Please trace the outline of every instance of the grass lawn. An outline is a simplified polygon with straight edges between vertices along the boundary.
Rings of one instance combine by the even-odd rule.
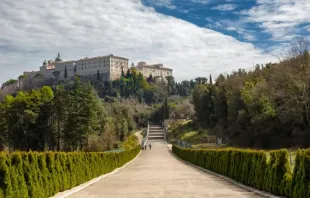
[[[207,141],[207,137],[208,133],[207,130],[199,130],[193,126],[192,122],[191,120],[188,120],[184,121],[172,124],[169,127],[168,136],[171,141],[173,139],[178,140],[182,140],[188,142],[192,144],[206,143]]]

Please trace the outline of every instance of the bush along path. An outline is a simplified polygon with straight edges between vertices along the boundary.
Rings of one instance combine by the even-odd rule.
[[[28,152],[0,153],[0,197],[13,198],[28,198],[26,197],[40,198],[49,197],[54,195],[59,192],[72,188],[99,176],[110,172],[122,166],[134,158],[140,152],[140,146],[136,146],[134,149],[126,150],[122,152],[116,153],[90,152],[91,153],[79,152],[66,153],[60,152],[48,152],[44,153],[32,152]]]
[[[214,149],[206,150],[184,149],[173,145],[172,150],[179,158],[201,167],[229,177],[246,185],[280,196],[294,198],[310,198],[310,149],[301,149],[297,151],[295,166],[292,173],[288,156],[288,151],[285,149],[271,151],[269,159],[266,152],[262,151],[235,149]]]

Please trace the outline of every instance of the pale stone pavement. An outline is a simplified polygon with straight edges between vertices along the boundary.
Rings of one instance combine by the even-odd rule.
[[[178,159],[171,154],[165,142],[152,142],[152,150],[142,151],[141,155],[132,163],[120,171],[101,180],[69,196],[71,198],[95,198],[99,197],[108,198],[203,198],[259,198],[260,196],[236,186],[222,179],[207,173],[183,162]]]

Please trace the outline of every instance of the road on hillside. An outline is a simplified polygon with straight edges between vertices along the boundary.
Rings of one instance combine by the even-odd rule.
[[[236,186],[222,179],[207,173],[183,162],[173,156],[164,142],[152,142],[152,150],[142,151],[142,154],[133,162],[123,169],[69,196],[71,198],[95,198],[99,197],[106,198],[203,198],[259,198],[260,196]]]

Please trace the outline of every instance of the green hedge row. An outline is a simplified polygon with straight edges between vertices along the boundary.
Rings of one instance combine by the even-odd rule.
[[[13,198],[25,198],[29,197],[38,198],[50,197],[57,193],[74,187],[101,175],[108,173],[130,161],[140,152],[140,145],[135,148],[118,153],[114,153],[92,152],[88,153],[80,152],[65,153],[61,152],[48,152],[44,153],[30,152],[0,153],[0,197]]]
[[[294,198],[310,198],[310,150],[298,150],[296,157],[296,164],[292,173],[290,164],[288,159],[289,159],[288,151],[285,149],[277,150],[269,152],[269,157],[267,152],[263,151],[248,150],[242,149],[234,149],[230,148],[226,149],[212,149],[206,150],[184,149],[173,145],[172,150],[179,158],[201,167],[213,171],[231,178],[246,185],[254,187],[260,190],[268,192],[277,195]]]
[[[127,150],[134,148],[139,144],[139,139],[135,134],[131,134],[121,146],[123,148]]]

